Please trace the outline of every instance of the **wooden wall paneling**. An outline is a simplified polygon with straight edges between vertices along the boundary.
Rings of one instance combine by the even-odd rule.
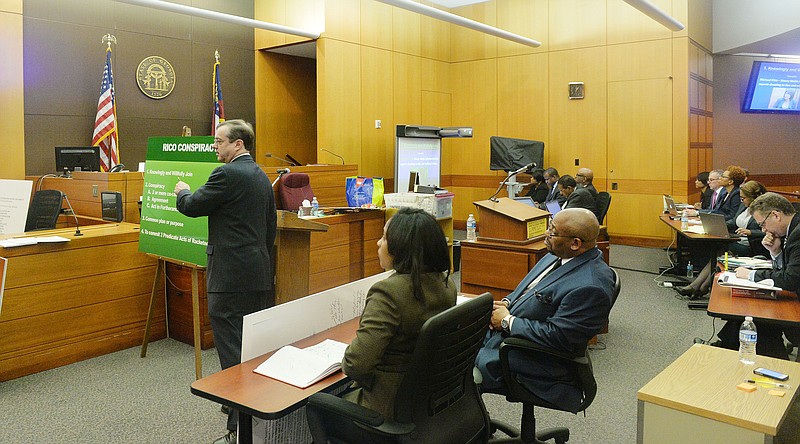
[[[285,2],[285,11],[286,16],[285,21],[275,22],[300,29],[322,32],[327,32],[326,0],[280,0]],[[285,44],[297,43],[304,41],[310,41],[310,39],[303,37],[285,34]],[[276,0],[265,0],[268,2]]]
[[[408,124],[412,125],[419,124],[427,125],[421,118],[422,106],[422,69],[423,61],[420,57],[394,52],[392,56],[392,95],[391,100],[393,107],[392,112],[393,120],[383,122],[384,128],[391,132],[391,144],[386,153],[389,157],[385,159],[389,164],[386,168],[393,170],[389,176],[393,176],[394,154],[395,126],[399,124]]]
[[[0,166],[0,178],[22,180],[25,175],[25,134],[23,52],[23,31],[22,0],[4,0],[0,5],[0,29],[3,29],[3,37],[0,41],[0,52],[3,56],[4,61],[0,66],[0,76],[3,80],[3,87],[0,93],[0,108],[4,110],[3,117],[0,121],[0,133],[4,134],[3,140],[0,144],[0,148],[4,154],[4,160]]]
[[[457,42],[451,45],[451,61],[457,62],[496,58],[497,54],[497,44],[498,38],[487,34],[456,25],[450,25],[451,42]],[[451,9],[452,13],[492,26],[496,26],[497,19],[496,2],[491,1]],[[491,83],[485,85],[495,85]]]
[[[508,137],[537,140],[545,142],[545,150],[549,147],[548,132],[549,123],[548,108],[548,54],[532,54],[522,56],[498,58],[497,65],[497,115],[497,135]]]
[[[192,297],[192,268],[179,265],[171,262],[166,262],[167,311],[169,337],[194,346],[193,304]],[[208,349],[214,346],[213,332],[208,314],[208,305],[205,270],[198,270],[198,291],[201,349]]]
[[[363,276],[366,277],[382,272],[383,270],[380,266],[377,251],[378,250],[377,243],[379,239],[383,236],[383,228],[386,222],[382,219],[369,219],[364,221],[363,250]]]
[[[257,162],[281,168],[285,166],[281,161],[264,157],[268,153],[284,158],[287,153],[299,160],[308,163],[317,163],[317,109],[316,60],[262,51],[257,51],[256,56],[256,77],[258,85],[255,97],[256,118],[259,123],[256,127]]]
[[[670,39],[673,32],[625,2],[611,1],[606,3],[607,11],[606,15],[607,43],[611,45],[619,43],[633,42],[660,39]],[[672,0],[656,0],[653,2],[659,9],[670,12]]]
[[[497,52],[499,57],[547,52],[548,46],[548,0],[507,0],[496,3],[497,27],[504,30],[541,42],[542,46],[535,48],[503,39],[497,39]]]
[[[363,266],[365,258],[364,253],[365,242],[364,237],[364,220],[349,224],[350,235],[349,236],[350,242],[348,247],[349,253],[348,261],[350,270],[349,273],[349,281],[354,281],[364,277],[364,268]]]
[[[475,248],[462,242],[461,261],[462,285],[466,283],[509,290],[513,290],[521,280],[528,272],[528,255],[524,253],[494,250],[483,248]],[[497,268],[498,264],[503,264],[504,273],[487,273],[486,270],[492,270]]]
[[[391,34],[393,51],[410,55],[421,55],[421,24],[423,19],[420,14],[400,8],[392,7],[391,19],[393,32]]]
[[[419,28],[420,32],[420,49],[418,53],[423,57],[439,61],[449,62],[451,59],[451,25],[444,21],[424,16],[420,16]],[[409,33],[413,32],[413,28],[409,28]],[[394,50],[399,50],[396,46]]]
[[[548,47],[550,51],[555,51],[585,47],[601,46],[606,44],[606,2],[600,2],[592,0],[560,0],[549,2],[549,22]]]
[[[424,58],[421,58],[421,89],[427,91],[444,92],[449,93],[453,91],[453,69],[451,64],[446,62]]]
[[[545,163],[558,169],[560,173],[574,175],[577,169],[574,160],[579,159],[580,165],[593,169],[597,177],[602,176],[606,168],[606,120],[611,108],[607,102],[606,73],[607,55],[604,47],[553,52],[549,53],[549,99],[548,104],[549,126],[549,147],[545,148]],[[568,82],[583,81],[585,85],[585,98],[581,100],[568,100]]]
[[[672,158],[672,122],[664,117],[672,114],[672,82],[667,78],[609,83],[608,115],[608,159],[610,178],[619,178],[653,180],[672,180],[672,172],[666,168],[647,168],[643,165],[670,165]]]
[[[627,236],[656,239],[669,239],[673,232],[669,227],[658,220],[658,216],[662,213],[663,209],[662,193],[639,194],[617,193],[612,191],[612,201],[606,220],[610,237],[613,243],[615,236]]]
[[[317,122],[318,146],[336,152],[346,159],[361,159],[361,54],[359,45],[328,39],[318,39],[317,79],[318,83],[317,92],[318,101]],[[322,152],[319,157],[322,162],[333,162],[337,159]]]
[[[388,50],[392,50],[393,46],[393,10],[398,9],[389,5],[374,1],[360,1],[360,44],[366,46]]]
[[[272,23],[286,23],[286,7],[287,0],[254,0],[254,19]],[[256,50],[285,44],[287,34],[259,29],[254,29],[254,46]],[[258,93],[258,87],[255,92]],[[295,3],[291,1],[288,3]]]
[[[705,48],[712,48],[713,37],[712,26],[712,21],[713,11],[712,0],[673,0],[672,15],[678,20],[685,24],[687,28],[675,34],[682,36],[686,35],[694,41],[698,43]]]
[[[325,31],[323,37],[359,44],[360,40],[361,8],[361,0],[324,0]]]
[[[394,134],[393,99],[395,95],[395,88],[400,87],[397,82],[393,82],[393,55],[391,51],[361,46],[361,120],[360,124],[361,132],[360,136],[362,147],[360,156],[357,160],[360,167],[361,174],[366,176],[389,177],[394,177]],[[375,120],[381,120],[381,129],[375,128]],[[413,84],[408,88],[414,88]]]
[[[481,60],[452,64],[453,72],[452,121],[454,125],[467,125],[473,127],[473,138],[459,140],[460,155],[448,156],[445,161],[451,164],[452,171],[457,171],[463,174],[484,174],[488,171],[489,159],[489,137],[497,134],[497,64],[495,60]]]
[[[607,46],[608,74],[608,82],[649,79],[660,79],[667,78],[672,75],[672,42],[670,38],[649,41],[611,45]]]

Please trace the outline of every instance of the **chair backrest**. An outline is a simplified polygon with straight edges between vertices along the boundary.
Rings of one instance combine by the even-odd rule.
[[[411,364],[404,377],[395,401],[395,421],[401,423],[414,423],[415,435],[425,437],[425,443],[463,443],[484,442],[489,436],[488,418],[473,377],[473,370],[477,354],[482,344],[491,315],[493,299],[490,293],[484,294],[455,306],[427,320],[421,329]]]
[[[598,221],[602,226],[608,210],[610,206],[611,199],[611,195],[607,192],[603,191],[604,192],[598,192],[596,203],[597,207],[597,215]]]
[[[58,190],[40,190],[35,193],[29,206],[27,216],[25,230],[26,232],[31,231],[49,229],[55,228],[58,217],[62,207],[63,193]]]
[[[614,275],[614,287],[612,295],[611,305],[612,309],[621,291],[621,281],[618,273],[614,268],[610,268]]]
[[[279,209],[297,211],[301,205],[303,200],[306,199],[310,202],[314,197],[308,174],[304,173],[288,173],[281,178],[278,191],[279,201]]]

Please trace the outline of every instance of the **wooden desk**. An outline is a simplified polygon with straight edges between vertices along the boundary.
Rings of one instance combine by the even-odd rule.
[[[139,212],[139,200],[143,193],[143,172],[121,172],[117,173],[99,172],[73,172],[71,178],[57,177],[47,177],[41,180],[41,189],[55,189],[64,192],[68,197],[76,213],[82,215],[100,218],[102,214],[100,195],[102,191],[119,191],[122,195],[124,222],[139,223],[140,219]],[[40,176],[29,176],[25,178],[36,182]]]
[[[278,419],[305,405],[307,398],[320,391],[333,389],[350,381],[342,372],[338,372],[304,389],[298,388],[253,372],[254,369],[275,352],[271,352],[196,381],[191,386],[191,393],[203,398],[237,409],[239,413],[239,443],[252,443],[252,434],[251,421],[252,417],[267,419]],[[304,348],[318,343],[326,339],[332,339],[349,344],[355,337],[355,333],[358,327],[359,318],[353,319],[292,344],[300,348]]]
[[[542,257],[547,253],[543,239],[526,245],[484,241],[479,240],[474,242],[461,241],[461,290],[467,293],[480,294],[487,292],[491,292],[495,300],[499,300],[511,293],[519,283]]]
[[[82,236],[74,237],[74,228],[57,229],[26,233],[25,237],[58,235],[71,240],[65,243],[51,243],[0,249],[0,255],[8,258],[6,284],[0,323],[0,381],[8,380],[139,345],[143,334],[157,261],[138,251],[139,226],[125,222],[81,227]],[[155,312],[151,338],[158,339],[166,337],[165,311],[162,296]]]
[[[795,293],[787,291],[780,291],[776,300],[741,297],[732,298],[730,287],[725,287],[718,284],[715,277],[707,310],[709,316],[727,319],[742,319],[746,316],[751,316],[757,321],[793,325],[800,324],[800,303]]]
[[[796,401],[800,376],[800,363],[759,356],[757,360],[757,366],[764,366],[790,375],[789,381],[795,388],[787,390],[784,398],[768,395],[769,388],[760,387],[750,394],[737,389],[736,385],[753,376],[752,371],[755,366],[740,364],[736,351],[696,344],[638,391],[637,443],[689,443],[708,444],[771,443],[778,432],[792,403]]]
[[[698,241],[703,241],[717,243],[721,246],[736,241],[736,238],[726,238],[704,234],[699,234],[681,230],[681,220],[671,220],[669,214],[662,214],[659,217],[662,222],[668,225],[671,229],[677,233],[676,247],[677,253],[677,262],[670,272],[682,276],[686,276],[686,264],[683,260],[683,252],[687,246],[687,242]],[[697,218],[689,218],[692,220],[697,220]]]

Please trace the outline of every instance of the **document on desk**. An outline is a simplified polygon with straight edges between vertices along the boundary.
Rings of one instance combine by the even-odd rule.
[[[750,289],[765,290],[778,291],[783,290],[779,287],[774,286],[774,281],[771,279],[766,279],[761,281],[755,282],[744,279],[737,278],[734,272],[724,272],[719,275],[718,281],[719,285],[723,286],[741,288]]]
[[[302,349],[290,345],[282,347],[264,362],[254,369],[255,372],[300,388],[305,388],[330,375],[340,370],[342,361],[347,344],[327,339],[318,344]]]
[[[0,240],[0,247],[8,248],[31,245],[35,245],[39,243],[52,243],[69,242],[70,239],[59,236],[48,236],[44,237],[29,237],[13,238],[2,240]]]
[[[730,257],[730,255],[727,259],[729,267],[735,268],[740,266],[752,269],[772,269],[772,261],[764,259],[758,259],[750,257]],[[717,258],[717,262],[724,263],[725,261],[725,256],[721,256]]]

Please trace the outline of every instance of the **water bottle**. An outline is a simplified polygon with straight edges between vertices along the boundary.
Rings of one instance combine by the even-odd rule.
[[[752,317],[747,316],[741,326],[739,332],[740,347],[739,348],[739,359],[743,364],[750,365],[755,364],[757,337],[757,330]]]
[[[467,241],[473,242],[477,240],[476,231],[476,221],[473,214],[469,214],[469,216],[466,224],[467,230]]]
[[[688,262],[686,268],[686,274],[687,278],[692,279],[694,278],[693,273],[693,266],[691,262]]]
[[[311,215],[314,216],[318,216],[319,206],[318,199],[314,196],[312,199],[311,204]]]
[[[685,212],[682,212],[681,219],[681,231],[685,231],[688,230],[688,216],[686,216]]]

